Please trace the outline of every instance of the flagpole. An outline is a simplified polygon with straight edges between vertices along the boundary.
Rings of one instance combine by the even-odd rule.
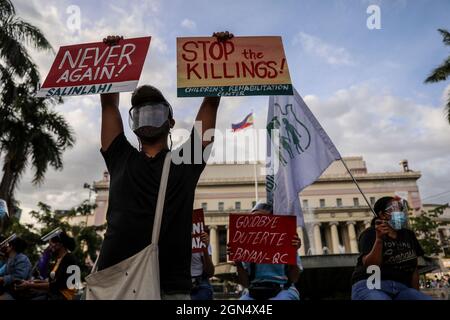
[[[254,127],[252,128],[253,134],[253,140],[254,150],[253,150],[255,154],[254,169],[255,189],[255,199],[257,203],[259,201],[258,194],[258,190],[257,171],[257,160],[258,156],[257,141],[255,133],[255,115],[253,109],[250,111],[252,112],[253,122],[252,126]]]
[[[360,187],[358,183],[347,166],[345,162],[342,157],[340,159],[347,171],[350,175],[353,181],[369,207],[374,215],[375,217],[376,215],[376,214],[373,208],[369,202],[367,198]]]

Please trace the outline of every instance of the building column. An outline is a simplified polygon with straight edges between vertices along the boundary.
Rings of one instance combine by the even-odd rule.
[[[210,233],[210,241],[212,253],[212,261],[214,265],[217,265],[219,262],[219,251],[218,234],[217,225],[211,225],[210,227],[209,225]]]
[[[228,244],[230,240],[229,239],[229,225],[227,224],[225,225],[224,225],[226,232],[226,243]]]
[[[331,235],[332,239],[332,249],[334,254],[339,254],[339,239],[337,225],[339,223],[335,222],[330,222]]]
[[[355,227],[356,222],[354,221],[347,221],[348,235],[349,235],[350,247],[351,253],[358,253],[358,248],[356,236]]]
[[[368,229],[371,225],[371,221],[365,221],[364,224],[366,229]]]
[[[228,246],[229,241],[230,243],[229,236],[229,225],[227,224],[225,225],[224,225],[226,233],[226,243]],[[232,260],[229,260],[229,256],[227,254],[226,256],[226,261],[228,262]]]
[[[301,227],[297,227],[297,233],[299,237],[301,242],[301,246],[299,250],[298,249],[298,253],[300,256],[304,256],[305,254],[305,245],[303,232],[303,228],[300,226]]]
[[[315,250],[314,254],[317,255],[322,255],[323,253],[322,243],[321,236],[320,227],[320,223],[316,223],[315,225],[314,223],[314,238]]]

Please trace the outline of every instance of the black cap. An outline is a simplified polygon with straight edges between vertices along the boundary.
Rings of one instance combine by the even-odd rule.
[[[21,238],[17,237],[15,238],[9,242],[9,245],[18,253],[23,253],[27,247],[27,242]]]

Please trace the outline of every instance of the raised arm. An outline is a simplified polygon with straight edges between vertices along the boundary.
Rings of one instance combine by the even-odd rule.
[[[121,117],[119,110],[119,93],[110,93],[108,94],[101,94],[102,117],[101,132],[101,140],[102,150],[106,151],[117,136],[123,132],[123,125]],[[124,37],[114,36],[109,36],[102,41],[108,45],[113,45],[119,42]]]
[[[119,93],[113,93],[109,94],[101,94],[102,115],[101,136],[101,140],[102,150],[106,151],[114,140],[119,134],[123,132],[123,125],[121,117],[119,110]]]
[[[207,130],[211,129],[215,129],[217,112],[220,101],[220,97],[205,97],[201,105],[196,118],[196,121],[200,121],[202,124],[202,131],[201,133],[203,146],[205,147],[213,141],[205,138],[204,140],[204,134]],[[225,32],[218,32],[213,34],[213,37],[217,37],[217,41],[225,41],[231,39],[234,35],[227,31]]]
[[[201,134],[202,140],[202,145],[205,147],[214,140],[207,138],[205,140],[205,132],[211,129],[215,129],[217,112],[220,100],[220,97],[205,97],[201,105],[196,118],[196,122],[201,122],[202,130]]]

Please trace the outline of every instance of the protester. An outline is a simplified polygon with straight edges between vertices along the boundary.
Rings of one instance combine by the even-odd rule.
[[[212,141],[204,138],[204,132],[215,128],[216,116],[220,100],[220,97],[205,97],[195,120],[201,122],[201,129],[193,128],[189,139],[177,150],[171,151],[172,144],[168,145],[167,141],[170,136],[170,131],[175,125],[172,108],[160,90],[150,85],[142,85],[134,91],[131,98],[130,123],[131,128],[138,138],[142,149],[137,150],[128,142],[124,134],[122,121],[119,109],[119,93],[101,94],[102,115],[101,150],[111,177],[109,193],[109,204],[107,214],[107,228],[97,265],[98,271],[112,266],[138,253],[150,244],[156,205],[165,156],[169,152],[183,159],[182,164],[171,163],[164,206],[159,243],[160,286],[162,299],[190,299],[191,285],[190,265],[191,261],[191,239],[194,192],[199,178],[206,164],[207,156],[203,154],[205,149]],[[213,34],[219,42],[234,37],[229,32]],[[110,36],[103,40],[106,44],[113,45],[120,41],[123,37]]]
[[[49,240],[50,251],[55,259],[55,262],[51,269],[48,279],[44,280],[23,281],[16,286],[17,290],[27,291],[31,298],[38,300],[44,299],[53,300],[73,300],[76,293],[76,288],[71,286],[71,282],[68,283],[68,279],[73,273],[72,268],[78,266],[76,259],[71,253],[76,248],[75,240],[62,231]]]
[[[201,240],[205,245],[202,252],[192,253],[191,268],[192,285],[191,294],[191,300],[213,300],[213,289],[208,279],[214,275],[215,268],[212,261],[211,252],[211,247],[209,241],[209,236],[207,232],[202,232],[200,236]]]
[[[48,246],[41,254],[38,260],[35,264],[32,271],[32,275],[34,279],[36,279],[43,280],[48,278],[49,274],[49,266],[52,255],[52,253],[51,246]]]
[[[382,197],[375,203],[374,208],[376,215],[372,222],[371,226],[362,233],[359,238],[359,250],[360,254],[357,265],[352,277],[352,300],[427,300],[432,298],[419,291],[419,279],[417,258],[425,254],[412,230],[407,229],[407,203],[398,198],[388,197]],[[368,271],[369,266],[378,266],[381,272],[381,276],[379,288],[368,286],[368,279],[374,271]]]
[[[236,262],[238,274],[238,282],[245,287],[240,300],[299,300],[299,293],[294,284],[299,280],[301,262],[299,256],[297,256],[297,265],[269,264],[260,264],[240,262]],[[252,210],[252,214],[273,214],[273,210],[271,205],[264,203],[257,203]],[[297,234],[292,240],[292,245],[299,249],[302,244]]]
[[[32,266],[30,261],[27,256],[23,253],[27,246],[27,243],[22,239],[18,237],[15,237],[4,245],[0,250],[4,253],[7,258],[6,265],[5,267],[1,269],[0,276],[0,300],[9,300],[20,299],[20,294],[15,291],[15,284],[20,281],[29,279],[31,275],[31,270]]]

